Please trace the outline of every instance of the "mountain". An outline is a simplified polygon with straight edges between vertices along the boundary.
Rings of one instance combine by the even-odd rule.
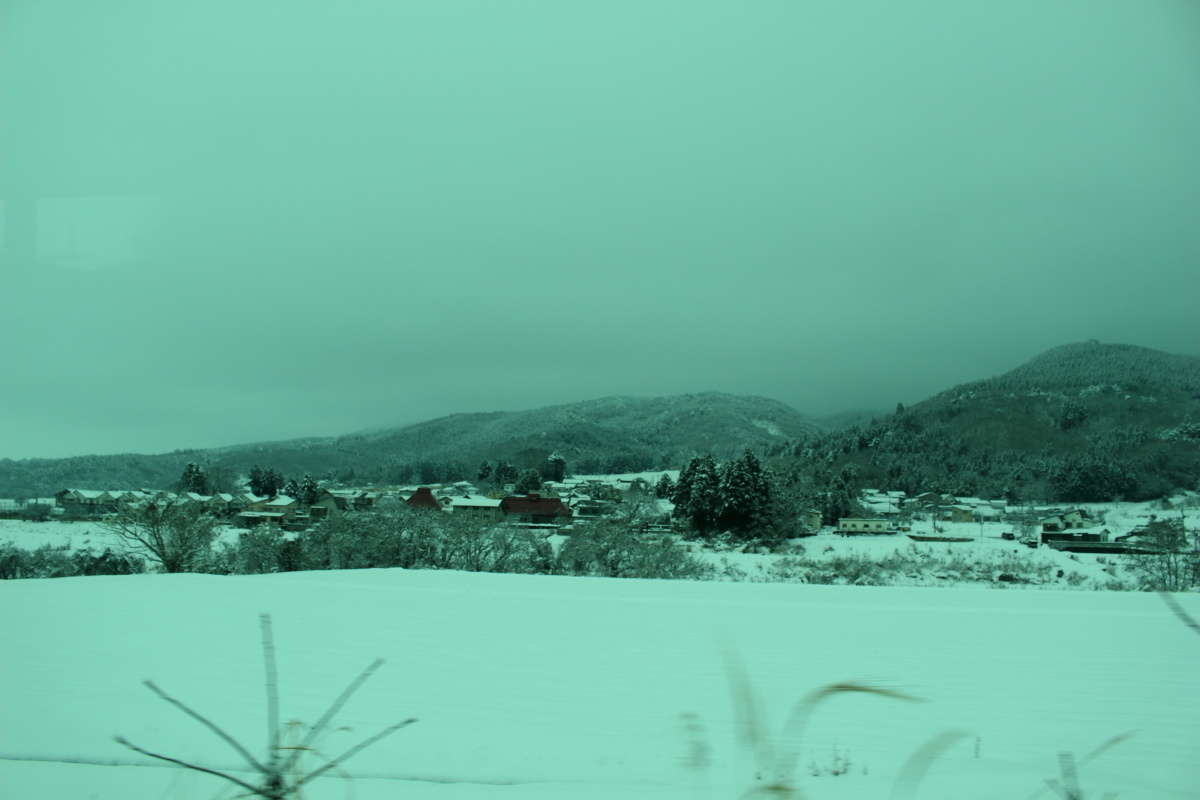
[[[1091,341],[1054,347],[1004,375],[954,387],[888,417],[811,439],[796,446],[793,470],[836,472],[849,465],[860,484],[916,491],[937,490],[960,495],[1081,502],[1115,499],[1149,499],[1179,488],[1195,489],[1200,481],[1200,357],[1170,354],[1140,347]]]
[[[783,403],[760,397],[704,393],[651,398],[611,397],[526,411],[456,414],[416,424],[331,438],[310,438],[153,455],[130,454],[52,459],[0,460],[0,497],[47,495],[68,486],[91,488],[167,487],[178,480],[187,462],[201,463],[222,488],[232,488],[234,477],[246,474],[254,464],[271,467],[291,478],[305,474],[365,483],[409,483],[474,478],[482,460],[507,460],[519,468],[540,466],[553,452],[563,456],[570,472],[627,471],[676,467],[693,455],[707,451],[724,458],[748,448],[777,450],[821,430],[816,423]]]

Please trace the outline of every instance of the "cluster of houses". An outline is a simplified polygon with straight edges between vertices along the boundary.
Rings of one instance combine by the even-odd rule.
[[[866,534],[893,534],[910,531],[909,521],[915,516],[927,517],[935,523],[940,522],[959,523],[1005,521],[1031,528],[1036,532],[1031,540],[1034,544],[1058,542],[1093,541],[1108,541],[1108,532],[1084,533],[1079,530],[1097,525],[1087,510],[1079,508],[1056,508],[1026,509],[1009,507],[1004,500],[986,500],[978,498],[959,498],[930,491],[909,498],[904,492],[864,489],[859,503],[870,516],[841,518],[835,531],[843,535]],[[1006,534],[1004,538],[1015,538],[1015,534]]]
[[[123,506],[165,502],[194,504],[232,524],[247,527],[269,522],[289,530],[301,530],[319,520],[342,512],[372,510],[387,502],[452,514],[467,514],[532,527],[552,528],[612,515],[633,490],[647,500],[646,522],[666,530],[671,510],[670,502],[653,498],[653,491],[639,478],[612,478],[604,480],[575,478],[543,485],[549,493],[512,494],[511,488],[502,496],[485,495],[467,481],[445,485],[376,489],[354,488],[320,488],[310,503],[283,494],[265,498],[249,492],[202,494],[157,491],[65,489],[48,498],[14,501],[0,500],[0,516],[13,515],[33,505],[50,509],[55,516],[68,519],[96,519],[115,512]],[[960,498],[929,491],[909,498],[904,492],[865,489],[859,498],[866,515],[840,518],[834,532],[844,535],[869,535],[907,533],[914,538],[935,538],[939,532],[938,522],[959,523],[1004,521],[1023,531],[1022,540],[1031,545],[1045,544],[1063,549],[1120,546],[1128,536],[1114,536],[1107,530],[1095,530],[1100,525],[1085,509],[1008,507],[1004,501]],[[910,534],[912,518],[932,520],[935,537]],[[809,509],[801,521],[806,530],[817,533],[822,526],[821,512]],[[1018,538],[1011,531],[1002,538]]]
[[[313,522],[340,512],[371,510],[388,501],[407,504],[411,507],[486,516],[531,525],[561,525],[573,517],[574,511],[557,497],[544,497],[539,494],[512,495],[496,498],[480,495],[467,483],[444,488],[416,487],[392,490],[346,489],[319,489],[313,502],[307,503],[283,494],[267,497],[248,492],[205,495],[159,491],[66,489],[47,499],[57,516],[68,519],[96,519],[115,513],[122,507],[171,502],[197,506],[212,514],[244,527],[270,522],[286,529],[302,529]]]

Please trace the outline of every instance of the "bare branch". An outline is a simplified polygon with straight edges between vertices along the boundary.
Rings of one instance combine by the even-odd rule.
[[[137,746],[120,736],[116,736],[113,740],[132,750],[146,756],[169,762],[196,771],[221,777],[246,789],[255,795],[263,796],[259,789],[239,779],[222,772],[193,764],[177,759],[145,750]]]
[[[277,680],[277,672],[271,619],[270,615],[265,613],[260,615],[266,678],[268,724],[268,762],[274,762],[277,758],[279,743],[279,706]]]
[[[384,663],[383,659],[376,659],[346,687],[316,724],[312,727],[297,749],[293,751],[281,770],[286,773],[293,768],[301,753],[311,745],[316,738],[348,700],[375,671]]]
[[[345,753],[309,774],[293,785],[292,790],[296,789],[327,771],[337,766],[368,747],[398,730],[416,722],[417,718],[410,718],[389,727],[349,749]]]
[[[1186,611],[1169,592],[1159,592],[1159,595],[1172,612],[1188,627],[1195,632],[1200,634],[1200,623]]]
[[[189,707],[181,701],[167,694],[151,681],[147,679],[144,684],[162,699],[175,706],[204,725],[234,748],[254,768],[264,773],[268,773],[268,769],[253,757],[240,743],[214,723]]]

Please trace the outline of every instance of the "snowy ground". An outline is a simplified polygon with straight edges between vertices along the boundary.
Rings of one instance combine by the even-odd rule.
[[[851,557],[880,562],[894,555],[905,556],[909,568],[895,572],[879,572],[889,585],[922,586],[957,586],[980,583],[1006,587],[1099,589],[1136,588],[1136,580],[1128,571],[1125,557],[1108,554],[1074,554],[1043,547],[1032,549],[1020,543],[1000,538],[1000,533],[1012,527],[998,523],[985,523],[981,537],[979,523],[939,523],[942,536],[975,537],[965,542],[944,543],[915,542],[903,534],[842,536],[827,530],[820,535],[794,540],[794,558],[820,565]],[[755,581],[788,580],[788,571],[772,570],[789,555],[713,551],[691,544],[692,549],[708,562],[726,571],[726,579]],[[997,577],[1004,574],[1034,581],[1008,584],[997,583]],[[972,578],[946,566],[973,567]]]
[[[6,519],[0,519],[0,545],[7,544],[30,551],[46,545],[74,550],[87,550],[98,554],[107,549],[122,551],[124,545],[110,534],[106,533],[100,523],[95,521],[69,521],[55,520],[40,522]],[[242,529],[222,525],[218,530],[218,541],[234,542]]]
[[[24,549],[32,550],[47,545],[58,547],[66,547],[73,550],[87,550],[99,553],[107,547],[114,548],[114,543],[110,536],[103,533],[98,523],[90,521],[73,521],[69,522],[58,520],[37,522],[9,519],[0,519],[0,544],[9,544]]]
[[[971,732],[933,764],[916,798],[1028,798],[1058,773],[1056,753],[1069,750],[1081,758],[1110,737],[1136,733],[1080,769],[1088,797],[1111,791],[1130,798],[1200,798],[1200,639],[1178,622],[1155,595],[1139,593],[1026,592],[616,580],[393,570],[253,576],[153,575],[0,582],[5,726],[0,726],[0,796],[54,798],[230,798],[236,793],[209,776],[153,766],[111,741],[116,732],[143,746],[217,767],[237,766],[235,753],[200,726],[138,685],[146,677],[220,722],[260,755],[265,736],[257,613],[274,614],[284,718],[311,722],[359,669],[379,655],[389,661],[347,706],[322,750],[338,752],[359,738],[410,715],[421,720],[348,763],[351,779],[318,780],[305,798],[671,798],[692,800],[739,797],[754,781],[750,757],[736,745],[725,652],[743,662],[775,732],[797,697],[829,682],[856,680],[922,697],[916,704],[863,695],[837,695],[815,712],[805,732],[795,781],[808,798],[887,798],[904,759],[929,738],[952,728]],[[812,777],[833,764],[835,749],[851,762],[845,775]],[[1200,616],[1200,597],[1183,596],[1180,602]],[[685,718],[701,733],[684,734]]]
[[[868,582],[910,586],[958,586],[979,583],[1004,587],[1097,589],[1136,588],[1136,580],[1127,570],[1123,556],[1071,554],[1044,547],[1034,551],[1018,543],[1000,539],[1000,533],[1011,529],[1011,525],[1000,523],[939,523],[943,535],[975,538],[965,543],[916,543],[904,535],[842,537],[826,531],[822,535],[795,540],[794,553],[765,554],[700,550],[698,543],[688,543],[701,558],[719,568],[721,580],[750,581],[796,581],[796,573],[771,568],[790,557],[825,565],[849,555],[879,561],[898,553],[914,561],[907,570],[882,574],[887,578]],[[44,545],[101,553],[107,548],[122,553],[124,545],[105,532],[98,522],[0,520],[0,542],[31,550]],[[1003,584],[995,582],[999,574],[1016,574],[1022,577],[1039,577],[1031,583]],[[979,566],[974,576],[946,570],[946,564],[967,562]],[[235,543],[242,529],[222,525],[218,541]],[[562,537],[552,538],[557,547]]]

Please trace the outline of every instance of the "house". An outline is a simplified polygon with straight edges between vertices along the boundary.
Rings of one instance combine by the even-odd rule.
[[[967,506],[961,505],[949,505],[947,506],[938,506],[936,510],[936,515],[939,520],[953,522],[971,522],[975,520],[974,510]]]
[[[211,506],[212,496],[203,495],[193,492],[185,492],[178,495],[177,499],[178,503],[190,505],[196,504],[208,508]]]
[[[309,513],[315,518],[325,518],[345,509],[348,505],[344,499],[328,489],[319,489],[315,500],[309,507]]]
[[[1090,519],[1086,511],[1082,509],[1074,509],[1067,511],[1057,511],[1039,520],[1042,532],[1054,532],[1086,527],[1090,523]]]
[[[612,514],[616,511],[617,505],[613,500],[595,499],[587,494],[573,494],[567,498],[566,504],[575,516],[582,519],[598,518]]]
[[[209,506],[212,513],[224,516],[237,512],[241,507],[236,497],[229,493],[216,493],[211,496]]]
[[[387,496],[383,491],[365,490],[358,493],[353,499],[352,504],[355,510],[369,510],[374,508]]]
[[[409,507],[419,509],[437,510],[441,511],[443,509],[442,505],[434,495],[429,487],[419,487],[405,502]]]
[[[314,505],[326,508],[328,513],[334,510],[345,511],[354,509],[354,500],[361,494],[358,490],[346,489],[332,489],[320,488],[317,493],[316,501]]]
[[[450,498],[449,510],[454,513],[466,513],[481,516],[498,516],[502,514],[500,507],[502,501],[497,498],[491,498],[479,495],[468,495],[466,496]]]
[[[64,514],[69,517],[95,517],[116,511],[117,499],[114,494],[104,490],[64,489],[55,494],[56,503],[64,509]],[[116,491],[118,498],[121,493]]]
[[[865,511],[877,517],[892,517],[900,515],[900,502],[884,495],[869,495],[864,497],[859,503]]]
[[[277,495],[272,498],[257,498],[257,502],[248,505],[246,509],[237,514],[236,520],[246,526],[250,526],[267,522],[273,522],[282,526],[297,515],[301,505],[297,500],[286,495]]]
[[[537,492],[522,496],[511,495],[503,498],[500,503],[500,509],[508,520],[532,524],[559,524],[568,520],[573,516],[573,512],[563,504],[559,498],[543,498]]]
[[[882,534],[895,533],[891,521],[879,518],[840,518],[838,523],[836,532],[843,535],[880,533]]]
[[[286,517],[299,511],[300,505],[298,500],[287,495],[279,494],[262,504],[261,510],[271,512],[282,512]]]
[[[281,525],[286,520],[285,513],[276,511],[246,510],[237,514],[235,518],[236,523],[244,527],[250,527],[267,522]]]

